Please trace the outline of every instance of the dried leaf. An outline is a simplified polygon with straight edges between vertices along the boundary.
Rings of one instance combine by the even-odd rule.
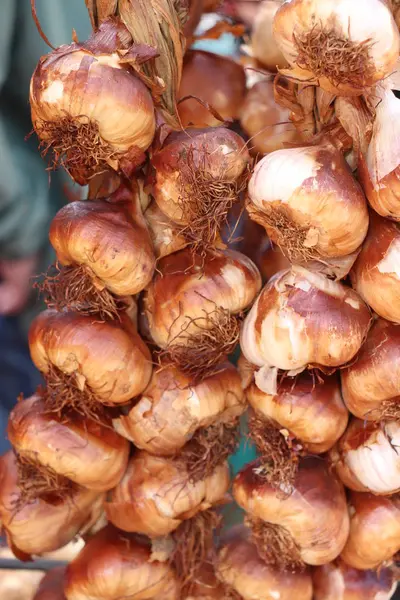
[[[356,155],[361,151],[364,155],[367,151],[371,139],[374,116],[363,99],[363,97],[338,97],[335,102],[335,114],[346,133],[350,136],[353,141],[353,148]]]

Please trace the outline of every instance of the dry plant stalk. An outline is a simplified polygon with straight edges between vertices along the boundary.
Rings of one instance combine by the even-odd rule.
[[[201,157],[199,165],[194,159],[194,148],[185,149],[180,158],[179,182],[180,192],[178,204],[187,225],[183,227],[182,233],[192,245],[194,253],[205,256],[210,247],[214,247],[222,227],[228,223],[228,214],[234,203],[239,201],[240,195],[246,188],[249,175],[249,169],[237,180],[233,182],[223,170],[218,176],[213,175],[212,168],[212,156],[204,146],[195,152]]]
[[[67,478],[56,473],[52,468],[43,466],[32,458],[15,453],[18,478],[18,486],[20,494],[15,506],[15,510],[20,510],[26,505],[32,503],[39,498],[50,501],[61,501],[68,498],[72,498],[76,491],[78,486]]]
[[[172,339],[165,350],[161,351],[159,355],[160,361],[164,358],[175,364],[186,374],[192,377],[196,383],[206,376],[215,373],[219,364],[225,360],[234,350],[239,341],[241,316],[232,315],[229,310],[217,307],[211,312],[204,311],[204,316],[190,319],[179,334]],[[188,332],[188,327],[192,328],[195,324],[196,332]]]
[[[299,549],[291,535],[284,527],[247,516],[245,520],[246,525],[251,528],[253,542],[256,544],[259,554],[266,564],[271,566],[281,571],[303,571],[306,566],[301,557]]]
[[[95,285],[94,280],[86,266],[62,266],[57,263],[50,267],[43,279],[33,285],[44,295],[44,300],[48,307],[61,311],[67,309],[87,315],[96,315],[101,320],[114,320],[120,318],[120,313],[126,306],[123,300],[117,298],[107,289]]]
[[[348,83],[355,85],[355,81],[361,89],[365,87],[364,83],[374,71],[374,67],[370,53],[373,41],[369,39],[359,43],[355,43],[343,37],[332,29],[326,29],[320,24],[315,24],[309,32],[301,36],[293,35],[298,54],[297,63],[300,68],[310,71],[318,78],[325,77],[335,86]]]
[[[171,535],[174,542],[174,549],[171,554],[170,561],[174,568],[179,578],[182,597],[190,596],[199,572],[203,564],[215,562],[216,556],[214,541],[214,536],[221,526],[222,518],[213,508],[199,513],[192,518],[184,521]]]
[[[222,464],[227,459],[229,455],[235,452],[239,443],[239,431],[238,422],[227,424],[221,423],[205,428],[199,429],[179,454],[179,458],[182,459],[188,471],[192,482],[196,482],[210,476],[218,465]]]
[[[252,413],[249,417],[248,422],[249,437],[256,447],[260,454],[259,463],[255,470],[260,479],[268,482],[283,498],[287,497],[292,493],[294,481],[298,470],[299,458],[302,453],[302,448],[293,440],[289,436],[285,437],[277,427],[272,423],[264,419],[259,417],[256,413]]]

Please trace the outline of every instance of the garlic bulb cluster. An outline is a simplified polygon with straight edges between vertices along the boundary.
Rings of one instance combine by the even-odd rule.
[[[241,349],[247,359],[259,368],[256,374],[256,385],[267,394],[275,394],[277,390],[277,379],[278,369],[286,370],[293,374],[309,367],[316,367],[328,370],[343,366],[354,358],[363,343],[368,332],[371,318],[369,308],[355,292],[341,283],[332,281],[320,274],[311,272],[299,266],[294,266],[289,270],[279,272],[265,286],[245,319],[241,334]]]
[[[399,54],[400,42],[399,32],[387,2],[379,0],[342,0],[339,4],[333,0],[289,0],[280,7],[274,19],[274,33],[277,44],[291,68],[282,72],[301,81],[314,84],[335,95],[353,96],[362,94],[365,90],[391,74]]]

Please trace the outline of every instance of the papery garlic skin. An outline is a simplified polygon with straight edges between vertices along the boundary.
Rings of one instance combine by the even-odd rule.
[[[63,46],[41,59],[31,79],[30,98],[33,125],[41,140],[51,144],[53,140],[48,127],[68,117],[76,126],[91,124],[96,125],[100,137],[110,150],[104,156],[98,167],[88,171],[78,169],[76,180],[83,185],[97,172],[102,172],[107,165],[119,171],[121,159],[131,153],[146,151],[151,143],[155,132],[155,119],[153,102],[150,93],[144,84],[121,64],[119,55],[115,52],[111,54],[95,54],[77,44]],[[77,138],[76,142],[79,147],[81,139]],[[74,168],[71,173],[74,177]]]
[[[158,259],[183,249],[189,244],[182,234],[180,228],[164,214],[158,206],[153,200],[144,212],[144,217],[146,221],[154,248],[155,254]]]
[[[84,530],[87,524],[100,516],[102,510],[103,496],[95,491],[82,488],[77,489],[71,498],[54,503],[39,499],[27,504],[17,505],[21,498],[17,482],[18,478],[15,454],[10,450],[0,458],[0,518],[14,554],[39,555],[59,549],[74,539],[79,532]]]
[[[383,568],[379,572],[371,571],[362,571],[351,568],[342,561],[335,561],[337,562],[319,567],[313,570],[313,580],[314,600],[390,600],[395,592],[397,585],[396,579],[392,571],[388,568]]]
[[[255,58],[269,71],[276,72],[278,68],[283,68],[287,66],[287,62],[279,48],[273,34],[273,22],[276,12],[282,4],[282,0],[264,0],[260,5],[252,27],[251,40],[251,55]]]
[[[138,334],[132,321],[125,315],[121,315],[120,321],[97,322],[93,317],[68,312],[60,313],[54,310],[46,310],[36,317],[32,323],[29,333],[29,343],[32,360],[38,369],[46,375],[53,365],[65,374],[75,378],[77,383],[83,391],[87,385],[100,401],[106,404],[124,404],[143,391],[149,382],[152,371],[152,364],[149,350]]]
[[[133,442],[135,446],[158,456],[172,455],[184,446],[198,429],[224,423],[232,423],[246,410],[246,402],[239,374],[230,362],[218,367],[217,372],[197,383],[173,365],[163,365],[159,370],[155,370],[149,385],[127,415],[113,420],[114,429]]]
[[[379,318],[373,324],[368,334],[366,341],[362,347],[355,363],[341,371],[342,393],[347,407],[352,414],[361,419],[372,421],[378,421],[388,411],[394,416],[397,403],[400,411],[400,364],[399,360],[400,344],[400,325]]]
[[[342,560],[353,568],[364,570],[369,569],[378,569],[385,561],[389,561],[400,549],[400,505],[397,496],[390,497],[378,496],[368,493],[353,492],[349,493],[350,521],[350,534],[341,555]]]
[[[135,295],[150,283],[155,267],[155,258],[150,236],[145,226],[133,219],[129,205],[125,203],[113,203],[99,200],[97,201],[78,201],[69,203],[58,212],[51,223],[49,235],[51,243],[61,264],[65,266],[83,265],[100,289],[105,288],[119,296]]]
[[[204,261],[200,256],[194,256],[188,249],[165,257],[159,262],[157,272],[152,282],[148,287],[144,296],[144,311],[151,337],[159,347],[165,348],[182,333],[186,336],[179,339],[183,344],[192,333],[198,333],[200,323],[203,328],[212,327],[207,317],[215,313],[218,308],[228,310],[232,314],[237,314],[249,306],[261,287],[261,278],[258,270],[252,261],[241,253],[229,250],[209,253]]]
[[[400,227],[395,223],[374,214],[371,218],[369,231],[361,252],[350,274],[351,281],[354,288],[379,316],[400,324]]]
[[[244,321],[241,333],[241,349],[247,359],[261,369],[256,376],[256,384],[267,393],[276,393],[276,386],[263,385],[262,381],[273,368],[277,375],[277,369],[292,371],[304,370],[307,366],[338,367],[350,361],[360,349],[370,326],[370,313],[368,308],[357,294],[343,284],[332,281],[317,273],[313,273],[298,266],[293,266],[291,270],[282,271],[276,274],[263,289]]]
[[[162,562],[152,559],[151,543],[143,537],[130,535],[124,532],[120,532],[109,525],[88,540],[85,546],[78,555],[67,567],[64,589],[67,600],[114,600],[118,598],[129,600],[180,600],[179,588],[176,576],[168,561]]]
[[[19,401],[10,413],[7,432],[9,440],[20,457],[29,459],[38,464],[51,469],[55,472],[82,486],[93,490],[104,491],[115,487],[123,476],[128,462],[129,450],[129,443],[110,429],[91,419],[83,419],[78,413],[68,420],[48,411],[40,395],[35,394],[29,398]]]
[[[249,182],[248,193],[250,201],[247,208],[250,216],[265,228],[272,242],[278,244],[284,253],[293,261],[342,257],[350,254],[358,249],[366,236],[368,225],[368,217],[367,204],[361,188],[354,178],[341,153],[332,146],[311,146],[278,150],[264,157],[257,165]]]
[[[111,493],[105,507],[108,520],[121,530],[144,534],[153,537],[165,535],[173,531],[185,520],[190,518],[200,511],[205,511],[215,504],[222,501],[230,486],[229,468],[226,462],[216,467],[212,474],[196,482],[192,482],[184,463],[178,459],[153,456],[144,451],[139,451],[130,461],[126,472],[121,482]]]
[[[256,464],[247,465],[236,477],[233,484],[233,493],[236,501],[251,517],[283,527],[289,532],[298,547],[301,558],[306,564],[315,565],[325,564],[333,560],[340,554],[347,540],[349,529],[349,518],[343,484],[330,471],[328,466],[321,458],[306,458],[301,461],[290,496],[283,496],[254,471]]]
[[[246,391],[246,395],[250,404],[257,412],[261,416],[275,424],[278,429],[287,429],[309,452],[318,454],[323,453],[330,449],[345,431],[348,420],[348,413],[343,402],[337,377],[333,376],[317,382],[310,374],[299,375],[296,379],[286,378],[280,385],[276,395],[263,393],[253,382]]]
[[[355,491],[367,491],[377,495],[389,495],[400,491],[400,457],[397,452],[397,448],[400,444],[400,424],[396,421],[365,424],[362,420],[354,419],[338,443],[331,451],[331,459],[338,475],[346,486]]]
[[[391,74],[399,54],[400,44],[399,33],[388,4],[381,0],[324,0],[291,0],[284,3],[275,16],[274,25],[274,33],[276,41],[285,58],[293,68],[286,73],[303,81],[311,82],[334,94],[348,96],[363,94],[364,89],[370,87]],[[308,59],[313,59],[318,66],[319,71],[313,72],[310,68],[310,63],[302,65],[302,58],[299,54],[299,48],[296,42],[315,32],[315,27],[326,37],[315,41],[308,51]],[[364,59],[363,68],[354,69],[353,57],[367,44],[368,49]],[[319,64],[315,55],[317,47],[321,53]]]
[[[249,540],[245,530],[240,530],[231,536],[228,542],[223,544],[218,553],[217,566],[218,577],[245,600],[253,600],[258,597],[267,600],[293,600],[312,600],[312,584],[309,572],[299,573],[282,572],[267,565],[260,557],[254,544]]]

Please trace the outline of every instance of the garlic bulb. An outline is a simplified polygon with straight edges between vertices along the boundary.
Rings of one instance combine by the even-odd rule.
[[[130,319],[122,314],[121,320],[108,322],[96,321],[91,317],[73,313],[59,313],[53,310],[46,310],[36,317],[31,326],[29,333],[29,341],[31,356],[34,363],[46,378],[48,390],[56,378],[61,379],[64,386],[75,386],[77,393],[94,394],[98,402],[110,405],[126,403],[135,396],[143,391],[149,382],[152,370],[150,352],[138,334]],[[79,398],[77,409],[82,408],[83,398]],[[58,397],[62,407],[65,402],[65,398]],[[53,395],[52,401],[57,402]]]
[[[373,324],[355,362],[347,368],[341,371],[341,378],[343,398],[349,411],[359,418],[364,420],[377,421],[384,417],[389,418],[397,418],[400,413],[400,366],[398,358],[400,347],[400,325],[379,318]]]
[[[36,394],[28,398],[20,401],[10,413],[8,425],[8,437],[18,455],[33,464],[37,464],[67,478],[84,487],[99,491],[105,491],[116,486],[124,474],[128,461],[129,443],[109,428],[91,419],[84,420],[78,413],[69,419],[62,418],[56,413],[49,413],[40,395]]]
[[[352,284],[355,289],[379,316],[400,324],[400,270],[399,265],[400,243],[400,226],[374,214],[371,218],[370,226],[367,237],[360,254],[350,274]]]
[[[223,500],[230,484],[228,463],[224,463],[216,468],[211,475],[195,482],[191,481],[184,463],[176,459],[153,456],[141,450],[130,461],[126,472],[121,482],[109,495],[105,508],[108,520],[121,530],[145,534],[154,537],[165,535],[173,531],[185,520]]]
[[[144,153],[152,142],[156,126],[153,101],[150,92],[129,67],[129,61],[124,60],[118,51],[127,53],[128,47],[121,42],[129,39],[129,34],[122,23],[118,26],[124,29],[108,37],[104,25],[86,44],[74,43],[68,46],[62,46],[48,55],[42,57],[31,79],[30,98],[33,124],[45,153],[49,150],[53,150],[55,162],[64,166],[78,183],[84,185],[95,175],[109,168],[123,172],[129,176],[134,168],[144,160]]]
[[[249,148],[255,153],[267,154],[277,150],[285,148],[285,144],[299,144],[301,139],[296,129],[289,119],[290,111],[276,103],[274,97],[274,85],[272,80],[264,80],[255,84],[247,93],[241,109],[240,119],[241,125],[250,138]],[[276,4],[267,0],[266,4]]]
[[[114,427],[119,433],[133,442],[135,446],[155,455],[162,456],[173,455],[185,445],[198,429],[225,423],[232,423],[247,408],[239,374],[229,362],[219,368],[217,372],[197,383],[191,378],[180,371],[173,365],[163,365],[159,370],[155,370],[149,385],[127,415],[122,415],[113,421]]]
[[[233,484],[233,491],[235,499],[251,518],[253,525],[253,537],[263,558],[268,562],[289,568],[306,564],[315,565],[325,564],[338,557],[346,542],[349,531],[349,518],[343,484],[330,472],[328,466],[323,459],[310,457],[301,460],[292,491],[289,495],[284,493],[289,490],[277,490],[270,486],[257,471],[257,463],[248,464],[236,477]]]
[[[158,206],[155,201],[152,201],[144,212],[144,217],[148,226],[150,235],[154,248],[157,259],[163,258],[163,257],[183,249],[188,243],[177,224],[170,220],[161,210]]]
[[[330,449],[345,431],[348,419],[348,413],[342,399],[337,376],[326,377],[322,380],[316,380],[307,372],[294,379],[286,378],[281,382],[275,395],[269,394],[262,391],[253,383],[246,391],[246,395],[250,404],[261,417],[269,422],[278,429],[284,429],[294,436],[298,442],[310,452],[318,454],[323,453]]]
[[[275,275],[263,289],[244,321],[241,333],[241,349],[247,359],[260,369],[255,375],[257,387],[268,394],[276,394],[277,373],[279,369],[297,372],[311,366],[330,369],[342,366],[354,358],[366,337],[370,324],[370,313],[368,308],[354,291],[340,283],[332,281],[319,274],[310,272],[299,266],[294,266],[291,270],[283,271]]]
[[[279,48],[273,34],[273,22],[276,12],[282,4],[283,0],[263,0],[260,4],[256,17],[253,24],[251,36],[251,53],[260,63],[270,71],[275,72],[278,68],[283,68],[287,66],[287,62]]]
[[[9,545],[16,556],[26,560],[32,555],[39,555],[59,549],[68,543],[91,522],[99,517],[102,510],[103,496],[92,490],[77,488],[71,498],[55,501],[38,499],[27,504],[22,503],[17,481],[16,458],[11,450],[0,458],[0,519],[7,536]]]
[[[313,572],[313,578],[314,600],[389,600],[392,598],[397,586],[397,582],[394,573],[388,568],[383,568],[379,572],[373,571],[359,571],[348,566],[342,561],[333,563],[316,568]]]
[[[265,227],[271,241],[279,245],[283,253],[293,262],[317,259],[322,260],[349,255],[360,247],[366,235],[368,227],[368,217],[367,204],[361,188],[354,178],[343,156],[335,147],[326,144],[322,145],[278,150],[264,157],[255,168],[248,187],[249,202],[247,208],[251,218]]]
[[[398,497],[375,496],[369,493],[351,492],[349,496],[350,516],[350,534],[340,557],[351,567],[362,570],[379,568],[385,561],[389,561],[400,549],[400,503]]]
[[[353,419],[345,433],[331,452],[331,459],[338,475],[347,487],[356,491],[368,491],[378,495],[386,495],[393,494],[400,490],[400,458],[397,449],[400,444],[400,424],[396,421],[373,423],[366,423],[358,419]]]
[[[299,80],[314,84],[333,94],[347,96],[360,95],[365,90],[391,74],[399,54],[400,44],[399,33],[390,10],[386,2],[381,0],[342,0],[338,2],[331,0],[291,0],[284,3],[275,16],[274,25],[274,33],[277,44],[292,68],[282,72]]]
[[[66,600],[86,600],[90,598],[98,600],[114,600],[118,598],[126,600],[179,600],[179,589],[175,574],[168,562],[162,562],[158,560],[152,560],[151,544],[143,537],[120,532],[109,525],[90,539],[80,553],[67,567],[64,588]]]
[[[255,545],[249,540],[245,530],[239,530],[232,535],[227,543],[223,544],[218,554],[217,567],[218,577],[244,600],[253,600],[258,597],[267,600],[293,600],[312,600],[312,584],[309,572],[281,572],[270,567],[262,561]]]
[[[244,255],[231,250],[209,252],[204,259],[198,255],[193,256],[189,250],[184,250],[163,258],[158,265],[157,273],[144,294],[144,315],[147,320],[149,332],[153,341],[162,349],[181,349],[178,361],[182,369],[185,362],[198,368],[204,363],[204,374],[208,372],[212,357],[216,356],[216,362],[223,361],[236,345],[238,337],[237,321],[233,317],[249,306],[261,287],[261,277],[254,263]]]

